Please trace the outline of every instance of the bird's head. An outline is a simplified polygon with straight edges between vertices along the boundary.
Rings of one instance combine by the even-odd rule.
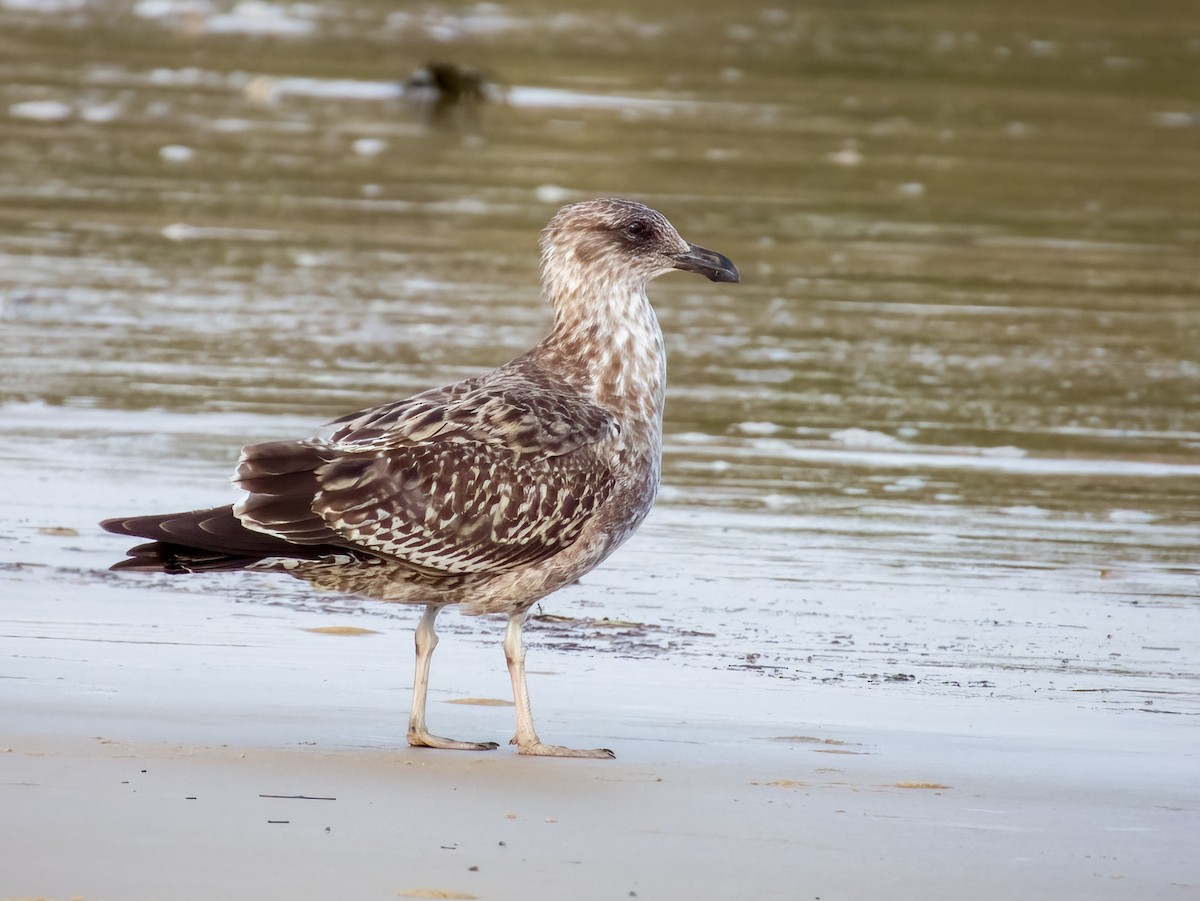
[[[696,272],[715,282],[737,282],[739,277],[736,267],[726,256],[685,241],[662,213],[630,200],[606,198],[572,204],[561,208],[541,234],[543,278],[552,300],[561,293],[570,293],[583,284],[623,283],[638,289],[657,276],[676,269]]]

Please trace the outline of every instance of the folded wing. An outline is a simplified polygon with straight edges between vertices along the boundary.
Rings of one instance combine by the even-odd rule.
[[[349,417],[330,438],[253,445],[244,449],[235,481],[248,493],[233,511],[247,529],[298,545],[336,545],[410,564],[422,570],[455,574],[502,572],[547,558],[575,541],[591,516],[615,489],[610,450],[619,437],[613,417],[573,392],[509,372],[502,387],[483,381],[463,383]]]

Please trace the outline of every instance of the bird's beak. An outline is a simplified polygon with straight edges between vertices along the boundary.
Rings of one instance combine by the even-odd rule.
[[[738,271],[730,259],[719,253],[690,243],[687,251],[673,256],[674,268],[699,273],[714,282],[728,282],[735,283],[739,281]]]

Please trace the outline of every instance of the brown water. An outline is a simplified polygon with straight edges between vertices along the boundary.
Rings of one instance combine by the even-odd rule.
[[[633,195],[664,210],[690,240],[725,251],[741,267],[743,284],[721,287],[676,275],[652,287],[671,353],[664,504],[777,513],[798,548],[840,531],[892,561],[926,555],[946,572],[982,561],[1032,568],[1078,565],[1095,574],[1146,570],[1153,594],[1195,600],[1200,528],[1200,7],[1172,4],[818,4],[807,6],[701,3],[594,11],[590,4],[485,4],[405,9],[364,1],[293,6],[145,0],[135,4],[0,0],[0,411],[13,475],[57,440],[131,471],[193,465],[224,473],[240,442],[307,433],[310,423],[494,366],[535,342],[548,322],[536,292],[536,232],[562,201],[599,194]],[[494,84],[488,101],[437,117],[399,86],[413,69],[433,57],[481,68]],[[143,437],[115,446],[106,440],[128,429]]]
[[[961,509],[1017,506],[1102,519],[1122,509],[1163,524],[1197,524],[1200,447],[1200,12],[1176,5],[1089,4],[1087,16],[1035,3],[960,9],[961,4],[826,4],[805,8],[688,3],[667,12],[505,5],[399,11],[366,1],[291,8],[174,3],[28,5],[0,3],[0,280],[4,402],[197,413],[232,410],[322,418],[493,366],[533,342],[547,321],[536,294],[535,233],[561,201],[601,193],[634,195],[664,209],[690,239],[721,249],[740,263],[745,283],[725,290],[675,277],[654,287],[671,354],[667,499],[861,512],[865,502],[910,502]],[[429,57],[480,66],[508,98],[435,120],[401,96],[400,80]],[[862,445],[917,454],[863,466]],[[1107,461],[1097,472],[1061,463]]]

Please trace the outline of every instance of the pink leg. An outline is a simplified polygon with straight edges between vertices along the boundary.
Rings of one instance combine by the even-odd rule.
[[[513,689],[517,721],[517,732],[512,742],[518,745],[519,754],[524,755],[595,758],[614,758],[614,753],[607,749],[579,750],[561,746],[543,744],[537,736],[534,726],[526,681],[525,664],[525,651],[522,639],[523,626],[527,615],[527,611],[510,616],[504,640],[504,648]]]
[[[430,734],[426,728],[425,713],[431,658],[438,641],[434,626],[441,605],[427,605],[415,632],[416,661],[413,688],[413,697],[407,736],[408,743],[412,746],[445,749],[472,750],[490,750],[499,747],[496,742],[471,742],[448,739]]]

